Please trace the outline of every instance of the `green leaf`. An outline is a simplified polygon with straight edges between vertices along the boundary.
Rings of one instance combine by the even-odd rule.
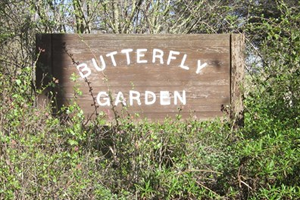
[[[68,143],[72,146],[78,145],[78,142],[75,140],[70,139],[69,138]]]

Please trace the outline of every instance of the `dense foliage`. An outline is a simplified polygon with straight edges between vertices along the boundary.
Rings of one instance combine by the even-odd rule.
[[[300,195],[300,56],[300,2],[289,0],[262,1],[258,0],[236,1],[149,0],[104,1],[84,0],[51,0],[47,1],[17,0],[5,0],[0,2],[0,170],[0,199],[297,199]],[[71,106],[63,108],[61,116],[53,116],[51,106],[41,109],[36,106],[37,97],[43,90],[36,88],[34,78],[37,57],[35,51],[35,34],[41,32],[119,33],[244,33],[246,37],[246,76],[243,90],[245,95],[244,104],[244,126],[237,128],[232,121],[221,121],[217,119],[211,121],[201,122],[192,119],[181,121],[180,116],[174,120],[166,119],[165,123],[157,124],[148,122],[134,123],[130,119],[115,118],[117,123],[107,126],[103,115],[96,119],[87,121],[75,100]]]

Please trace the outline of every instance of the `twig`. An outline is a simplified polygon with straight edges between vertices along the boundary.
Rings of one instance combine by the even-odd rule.
[[[221,196],[212,190],[201,183],[197,181],[195,181],[196,183],[207,190],[211,192],[215,195],[221,198],[223,198]]]
[[[184,173],[195,172],[205,172],[210,173],[221,174],[223,173],[215,171],[209,170],[203,170],[189,169],[191,170],[186,170],[178,173],[178,175],[180,175]]]

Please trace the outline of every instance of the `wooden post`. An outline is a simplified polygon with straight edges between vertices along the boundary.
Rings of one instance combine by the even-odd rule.
[[[245,64],[244,57],[244,41],[245,39],[243,34],[231,34],[231,67],[231,95],[231,106],[230,117],[233,121],[234,119],[234,124],[237,126],[242,126],[243,124],[243,89],[244,67],[244,62]]]
[[[43,88],[51,82],[52,70],[52,35],[50,34],[37,34],[36,37],[36,50],[38,58],[37,66],[36,71],[36,88],[39,89]],[[43,92],[43,93],[38,96],[36,100],[38,105],[39,106],[43,106],[48,103],[49,103],[49,98],[48,93],[50,90],[50,88],[46,88]]]

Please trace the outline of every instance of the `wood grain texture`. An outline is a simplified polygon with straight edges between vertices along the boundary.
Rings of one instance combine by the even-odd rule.
[[[242,80],[243,62],[242,53],[243,45],[243,37],[239,35],[222,34],[196,35],[105,35],[50,34],[37,35],[37,45],[45,48],[46,52],[41,55],[37,72],[37,85],[42,83],[41,77],[43,73],[40,66],[49,66],[51,74],[58,83],[56,89],[58,110],[62,105],[66,105],[74,98],[74,87],[78,87],[84,94],[76,100],[86,115],[94,115],[96,101],[97,113],[106,113],[108,120],[112,118],[112,108],[120,113],[134,114],[138,113],[141,118],[147,118],[154,121],[160,121],[167,117],[173,117],[177,114],[181,114],[184,118],[191,117],[203,120],[218,117],[222,117],[227,114],[221,111],[223,106],[239,103],[241,94],[237,87]],[[170,91],[170,105],[162,105],[161,99],[165,98],[160,91]],[[86,65],[91,74],[85,78],[80,76],[82,71],[76,67],[82,64]],[[105,102],[103,95],[97,95],[104,92],[110,95],[110,106],[99,106],[99,101]],[[139,100],[133,99],[133,106],[130,105],[130,91],[138,92],[141,105],[137,105]],[[185,93],[185,105],[174,96],[175,90],[183,96],[183,90]],[[153,101],[153,96],[145,96],[147,90],[155,94],[156,101],[147,106],[145,102]],[[125,100],[126,110],[117,94],[121,92]],[[75,83],[69,79],[74,73],[78,78]],[[235,106],[231,114],[241,109],[241,106]],[[199,74],[198,67],[205,63],[206,65]],[[94,65],[92,58],[97,62],[98,71]],[[101,59],[101,55],[105,64],[104,70]],[[131,49],[128,53],[121,52]],[[90,88],[86,82],[90,82]],[[117,106],[114,105],[117,99]]]

